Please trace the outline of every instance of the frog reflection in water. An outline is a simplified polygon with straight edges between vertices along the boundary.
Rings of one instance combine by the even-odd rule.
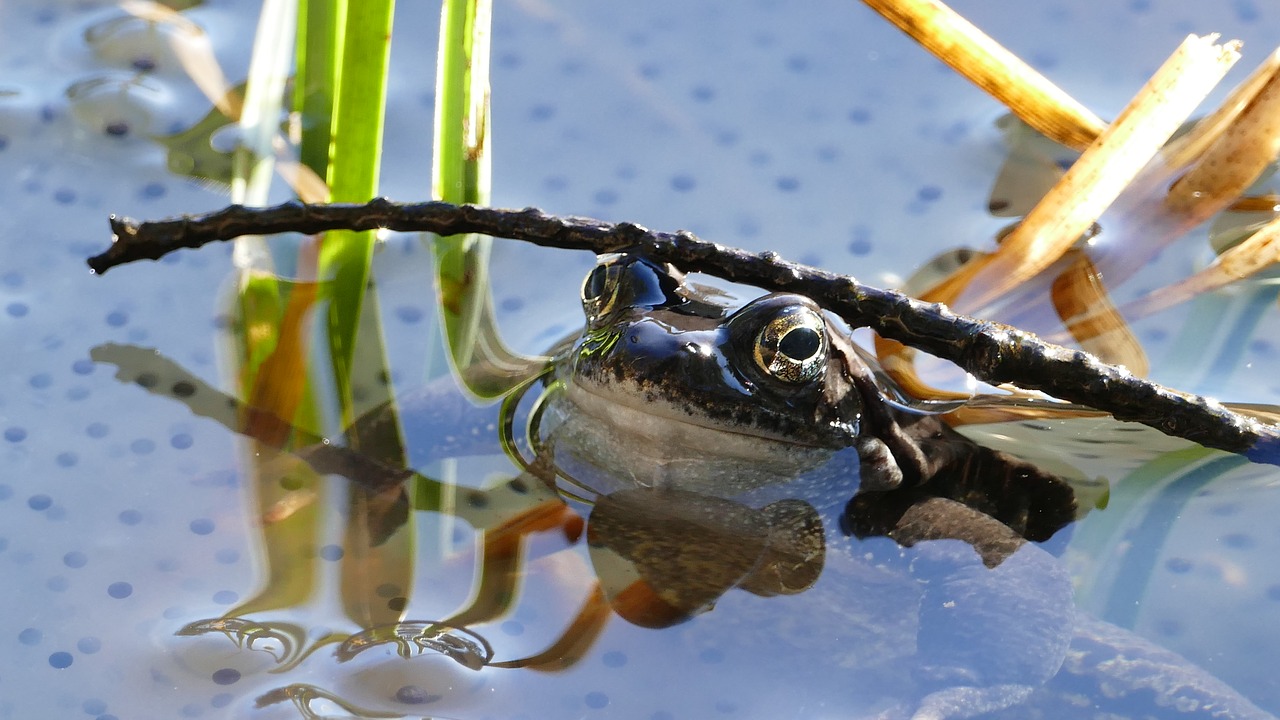
[[[587,528],[592,557],[615,612],[638,625],[665,627],[709,609],[733,586],[761,596],[800,594],[824,572],[851,572],[868,580],[864,593],[850,582],[805,622],[824,623],[796,641],[830,645],[812,655],[861,672],[871,667],[907,676],[910,698],[870,705],[882,717],[953,718],[1042,705],[1054,717],[1063,717],[1062,695],[1084,692],[1093,697],[1075,716],[1091,717],[1104,694],[1121,704],[1116,710],[1162,716],[1269,717],[1224,685],[1171,653],[1097,621],[1076,617],[1069,577],[1057,559],[1027,540],[1044,541],[1076,517],[1071,486],[1019,460],[969,442],[934,416],[906,412],[886,402],[877,377],[860,352],[808,298],[785,294],[766,295],[734,311],[669,267],[630,255],[605,257],[583,283],[586,332],[558,350],[543,434],[558,471],[596,497]],[[1039,697],[1052,677],[1058,699]],[[859,546],[852,536],[893,538]],[[743,628],[759,632],[758,619],[747,619],[729,637]]]

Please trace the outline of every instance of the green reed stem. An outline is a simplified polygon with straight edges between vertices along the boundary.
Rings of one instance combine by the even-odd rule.
[[[444,0],[439,45],[432,185],[432,198],[459,204],[489,204],[491,189],[489,78],[491,0]],[[486,398],[500,397],[542,366],[543,359],[524,357],[508,349],[500,338],[492,307],[488,269],[491,238],[476,234],[437,236],[434,242],[440,309],[449,354],[462,382],[476,395]]]
[[[300,161],[322,178],[327,177],[333,113],[337,83],[338,63],[341,53],[344,25],[338,21],[346,15],[346,0],[299,0],[294,95],[294,108],[300,116]]]
[[[333,201],[364,201],[376,195],[381,156],[393,7],[393,0],[363,0],[355,4],[335,0],[330,11],[343,21],[335,25],[334,45],[340,48],[340,58],[336,59],[336,89],[331,132],[332,142],[326,176]],[[357,332],[368,281],[374,238],[372,232],[352,233],[344,231],[329,234],[320,252],[318,272],[328,287],[328,332],[331,357],[344,427],[350,426],[354,420],[351,384]],[[385,366],[381,351],[378,359]]]

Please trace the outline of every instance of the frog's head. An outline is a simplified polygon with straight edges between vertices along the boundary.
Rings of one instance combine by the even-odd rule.
[[[685,282],[684,276],[669,265],[626,254],[604,257],[583,282],[582,299],[587,322],[584,333],[557,355],[557,377],[574,412],[612,429],[611,445],[649,446],[648,458],[664,465],[680,464],[699,452],[722,460],[773,461],[810,450],[829,450],[849,446],[856,435],[862,403],[849,375],[862,365],[814,302],[798,295],[776,293],[763,296],[735,310],[718,294]]]

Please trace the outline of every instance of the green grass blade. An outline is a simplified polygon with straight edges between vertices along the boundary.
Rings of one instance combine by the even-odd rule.
[[[1224,477],[1235,469],[1248,464],[1247,459],[1198,446],[1162,454],[1134,470],[1114,486],[1106,510],[1092,513],[1079,524],[1070,543],[1073,554],[1092,566],[1077,582],[1077,597],[1080,604],[1106,621],[1132,628],[1167,538],[1185,505],[1207,485]],[[1096,565],[1102,558],[1117,558],[1121,561]]]
[[[444,0],[441,20],[433,152],[432,197],[454,203],[489,204],[491,188],[491,157],[489,153],[489,76],[491,0]],[[512,352],[501,342],[492,308],[488,268],[491,239],[476,235],[437,237],[433,244],[437,267],[440,307],[448,350],[459,375],[470,390],[483,398],[503,395],[543,364],[543,358],[528,358]]]
[[[491,189],[490,164],[487,142],[489,127],[489,73],[491,0],[443,0],[437,69],[432,189],[433,198],[458,204],[467,203],[488,204]],[[469,244],[459,239],[456,244]]]
[[[282,110],[284,87],[290,70],[295,11],[291,0],[268,0],[263,6],[256,35],[239,123],[243,142],[233,155],[232,201],[259,206],[267,200],[273,177],[275,154],[273,144]],[[277,349],[280,340],[288,286],[277,278],[269,248],[261,236],[237,239],[234,257],[241,274],[235,312],[241,332],[235,357],[239,363],[240,398],[251,398],[259,381],[258,370]],[[301,509],[284,521],[261,528],[267,581],[232,611],[241,614],[274,610],[304,603],[313,593],[317,583],[316,562],[309,556],[320,519],[314,506]],[[265,513],[286,495],[278,466],[265,459],[264,453],[255,451],[245,459],[258,514]],[[289,487],[296,489],[317,489],[317,478],[306,468],[298,468]]]
[[[300,161],[322,178],[327,178],[334,102],[344,26],[338,21],[346,14],[346,0],[299,0],[294,95],[294,109],[298,113],[300,129]]]
[[[333,118],[331,155],[327,176],[333,202],[362,202],[376,195],[380,162],[392,21],[393,2],[389,0],[369,0],[364,2],[346,4],[341,57],[338,67],[336,105]],[[354,420],[350,382],[357,329],[368,280],[374,238],[372,233],[337,232],[327,237],[320,255],[319,272],[329,285],[328,326],[331,354],[345,428]]]
[[[326,177],[333,202],[361,202],[376,196],[380,166],[394,3],[390,0],[334,1],[332,12],[342,21],[335,26],[334,45],[341,48],[335,76],[336,89]],[[375,435],[363,435],[354,421],[360,410],[353,391],[358,382],[371,402],[389,399],[389,386],[368,380],[389,375],[378,317],[376,295],[369,281],[374,233],[337,232],[326,235],[320,254],[318,271],[327,291],[327,334],[342,423],[351,446],[378,459],[394,463],[404,463],[404,446],[394,422]],[[397,621],[404,610],[376,594],[379,587],[395,586],[402,597],[409,597],[415,562],[412,524],[403,514],[411,501],[398,495],[401,489],[376,495],[352,486],[348,498],[344,546],[348,550],[340,565],[340,595],[345,614],[364,628]]]

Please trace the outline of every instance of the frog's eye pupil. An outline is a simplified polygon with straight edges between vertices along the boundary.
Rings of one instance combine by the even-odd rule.
[[[797,327],[788,331],[780,340],[778,346],[778,351],[795,361],[804,361],[813,357],[821,347],[821,337],[815,329],[808,327]]]

